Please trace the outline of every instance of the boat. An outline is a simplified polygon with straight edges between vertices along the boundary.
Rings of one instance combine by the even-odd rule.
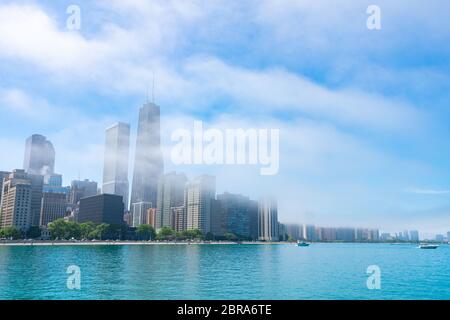
[[[439,246],[438,245],[428,244],[420,244],[419,247],[421,249],[437,249]]]
[[[311,244],[304,242],[299,242],[301,241],[297,242],[297,246],[302,247],[307,247]]]

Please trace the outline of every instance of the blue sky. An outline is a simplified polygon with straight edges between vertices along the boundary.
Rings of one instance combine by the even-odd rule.
[[[203,173],[217,174],[218,191],[238,192],[254,197],[271,193],[278,197],[280,220],[288,222],[311,222],[320,225],[372,226],[393,232],[405,229],[418,229],[427,234],[447,232],[450,228],[450,107],[450,29],[447,15],[450,5],[447,0],[415,1],[312,1],[263,0],[259,1],[158,1],[5,1],[0,1],[0,149],[11,151],[0,157],[0,170],[9,170],[22,165],[24,139],[34,132],[46,135],[56,146],[56,170],[64,175],[65,184],[79,176],[101,181],[103,154],[104,127],[118,120],[130,122],[135,135],[138,108],[144,102],[147,89],[156,73],[156,101],[162,109],[162,136],[166,154],[171,145],[170,133],[178,127],[191,128],[194,119],[202,120],[212,128],[279,128],[281,134],[280,173],[275,177],[260,177],[259,167],[237,166],[174,166],[166,156],[166,170],[184,171],[191,177]],[[76,3],[81,9],[82,24],[79,32],[66,29],[66,7]],[[371,31],[366,28],[367,6],[375,4],[381,8],[382,30]]]

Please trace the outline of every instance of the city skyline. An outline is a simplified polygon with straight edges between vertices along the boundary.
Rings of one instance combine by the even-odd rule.
[[[78,177],[102,182],[104,128],[120,120],[131,125],[130,139],[135,142],[138,125],[138,108],[145,102],[146,87],[155,79],[154,95],[157,104],[162,106],[161,135],[166,171],[184,172],[191,179],[202,174],[216,174],[218,192],[231,191],[247,195],[254,199],[273,190],[278,200],[281,220],[319,225],[375,226],[384,230],[423,229],[425,234],[445,234],[450,223],[450,156],[448,118],[448,31],[442,23],[448,3],[444,2],[411,10],[412,20],[406,17],[402,8],[409,6],[407,1],[380,1],[385,23],[380,31],[368,31],[365,25],[367,17],[365,6],[344,3],[334,9],[320,2],[299,6],[289,3],[277,6],[270,0],[255,4],[233,3],[239,14],[222,10],[226,6],[221,1],[201,6],[194,2],[144,3],[127,4],[114,1],[108,5],[80,0],[83,23],[79,31],[66,31],[66,7],[38,0],[30,4],[0,4],[0,71],[11,76],[0,79],[0,111],[6,120],[0,128],[0,148],[8,151],[8,157],[1,158],[0,171],[21,167],[24,139],[34,133],[40,133],[52,141],[58,153],[54,172],[62,173],[65,186]],[[193,120],[201,120],[210,128],[280,128],[280,173],[273,177],[260,177],[257,169],[249,166],[175,166],[169,162],[170,134],[177,128],[191,128]],[[131,155],[128,181],[133,184],[134,159]],[[419,34],[413,39],[405,39],[404,33]],[[130,155],[136,154],[133,141],[130,146]],[[28,29],[37,31],[32,37]]]

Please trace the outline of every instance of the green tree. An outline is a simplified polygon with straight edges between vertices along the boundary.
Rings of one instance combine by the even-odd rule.
[[[89,239],[90,234],[95,230],[95,224],[92,222],[84,222],[86,223],[81,223],[80,226],[81,239]]]
[[[175,236],[175,231],[172,229],[168,227],[164,227],[160,229],[157,235],[157,239],[162,240],[166,240],[173,239]]]
[[[7,227],[0,230],[0,237],[3,238],[11,239],[15,240],[20,239],[22,235],[20,230],[14,227]]]
[[[183,235],[188,239],[203,239],[203,235],[201,231],[197,229],[192,229],[194,230],[187,230],[183,231]]]
[[[215,238],[213,233],[209,232],[205,235],[205,240],[214,240]]]
[[[89,238],[94,239],[100,240],[104,240],[109,227],[109,224],[103,223],[98,225],[97,225],[94,230],[90,233]]]
[[[238,239],[238,238],[235,234],[231,233],[225,233],[224,236],[228,241],[237,241]]]
[[[137,226],[136,233],[138,239],[143,240],[150,240],[155,239],[156,235],[156,233],[153,227],[149,225],[145,224],[144,224]]]
[[[67,224],[65,220],[63,219],[58,219],[48,224],[48,228],[52,239],[66,239],[67,229]]]
[[[37,226],[31,226],[27,231],[26,233],[26,237],[30,239],[34,239],[42,237],[41,236],[41,229]]]

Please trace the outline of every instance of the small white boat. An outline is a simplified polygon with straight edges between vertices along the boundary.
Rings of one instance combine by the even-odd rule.
[[[439,246],[438,245],[428,244],[420,244],[419,247],[421,249],[437,249]]]

